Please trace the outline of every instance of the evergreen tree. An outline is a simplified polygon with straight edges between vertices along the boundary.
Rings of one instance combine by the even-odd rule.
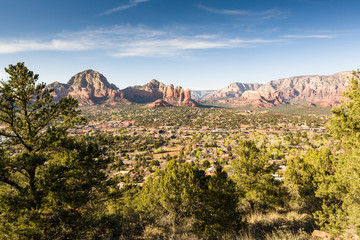
[[[282,206],[287,196],[287,193],[281,182],[276,180],[272,175],[272,169],[267,157],[267,156],[258,149],[253,141],[240,140],[239,145],[235,150],[235,152],[238,157],[232,161],[231,165],[233,170],[233,179],[236,185],[236,188],[239,195],[239,200],[240,206],[245,212],[254,211],[264,211],[268,209],[274,208],[277,206]]]
[[[332,109],[333,116],[330,121],[329,129],[333,136],[337,139],[342,140],[342,147],[345,147],[349,149],[353,147],[359,148],[360,140],[359,142],[360,136],[360,73],[358,70],[357,72],[353,71],[351,78],[348,78],[348,91],[342,93],[346,98],[342,100],[340,105]]]
[[[148,179],[137,199],[139,208],[149,220],[152,224],[161,227],[163,231],[174,235],[179,233],[184,230],[186,224],[194,219],[196,209],[201,203],[201,194],[205,191],[206,183],[206,177],[204,171],[200,170],[195,166],[188,164],[181,165],[175,162],[175,160],[170,160],[164,170],[156,172],[154,176]],[[192,227],[188,226],[187,231]]]
[[[78,139],[68,136],[67,130],[85,121],[76,109],[77,101],[71,97],[64,98],[55,103],[51,95],[52,90],[46,89],[44,83],[37,84],[38,76],[26,68],[22,62],[15,65],[11,65],[5,70],[9,75],[9,81],[0,81],[0,122],[7,124],[7,128],[0,130],[0,136],[7,137],[0,151],[0,238],[11,239],[89,239],[109,234],[107,224],[112,218],[105,214],[106,210],[104,204],[99,203],[107,196],[108,182],[105,170],[112,157],[106,155],[106,141],[99,139],[95,141],[88,139]]]
[[[178,164],[175,160],[171,160],[163,171],[159,171],[145,183],[142,190],[138,195],[136,200],[138,209],[147,221],[148,225],[160,228],[165,235],[169,234],[173,237],[186,233],[192,232],[199,236],[209,238],[216,238],[227,232],[234,232],[239,228],[240,219],[236,209],[237,205],[237,201],[234,183],[228,179],[227,174],[218,165],[215,177],[205,176],[205,172],[194,165],[188,164]]]
[[[329,176],[323,181],[315,195],[323,199],[322,209],[316,212],[315,215],[318,224],[325,230],[330,232],[335,236],[341,235],[345,238],[344,234],[349,233],[353,236],[360,233],[360,148],[360,71],[354,71],[351,78],[349,78],[348,90],[342,94],[348,99],[343,100],[340,105],[332,110],[333,116],[329,125],[329,131],[336,139],[340,140],[343,153],[336,156],[337,160],[333,163],[334,174]]]
[[[225,233],[235,233],[241,228],[241,218],[239,213],[237,210],[237,204],[238,198],[235,189],[235,183],[230,179],[229,179],[227,174],[219,164],[216,167],[215,175],[208,178],[208,184],[207,189],[204,193],[202,206],[196,211],[196,221],[194,224],[194,231],[200,236],[208,238],[216,238]]]
[[[329,149],[324,148],[319,151],[312,149],[303,156],[295,156],[287,161],[288,165],[284,175],[284,182],[290,193],[293,200],[296,204],[298,209],[312,213],[321,208],[322,202],[322,198],[317,197],[316,194],[321,184],[325,182],[328,176],[332,175],[334,171],[333,167],[334,161],[334,157]]]
[[[324,230],[335,236],[340,236],[345,239],[353,239],[351,236],[360,235],[360,156],[359,150],[353,150],[353,153],[348,155],[338,156],[337,162],[334,164],[335,173],[324,179],[316,192],[316,197],[323,199],[321,209],[315,212],[315,219],[317,220],[317,224],[321,226]],[[350,236],[345,236],[347,232]]]

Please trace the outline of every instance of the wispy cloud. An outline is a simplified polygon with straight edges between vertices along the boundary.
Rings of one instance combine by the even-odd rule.
[[[237,37],[224,37],[208,34],[196,35],[192,35],[172,29],[156,30],[147,28],[143,26],[135,26],[126,25],[103,29],[89,29],[77,32],[64,32],[49,40],[41,39],[0,39],[0,54],[5,54],[30,51],[86,51],[101,50],[106,54],[111,56],[120,58],[132,56],[153,57],[157,57],[178,56],[192,51],[210,49],[240,48],[253,47],[264,44],[269,44],[284,41],[277,39],[264,39],[258,38],[250,39],[248,38],[244,39]]]
[[[220,49],[229,48],[227,49],[236,48],[252,47],[255,45],[278,42],[278,40],[271,40],[255,39],[251,40],[231,39],[218,39],[214,41],[210,41],[200,40],[190,37],[184,37],[182,38],[171,39],[144,41],[138,41],[127,45],[116,53],[112,54],[113,56],[118,57],[141,56],[161,57],[166,56],[172,56],[181,55],[183,52],[193,50]]]
[[[271,38],[251,37],[241,37],[241,34],[223,35],[215,35],[206,31],[190,34],[187,28],[172,26],[168,28],[158,29],[153,29],[140,25],[136,26],[128,25],[121,25],[108,28],[91,28],[75,32],[63,32],[48,38],[33,39],[27,38],[18,39],[0,38],[0,54],[7,54],[34,51],[99,51],[101,54],[117,58],[136,57],[161,57],[184,56],[200,51],[216,49],[228,49],[251,48],[272,44],[280,44],[289,43],[290,39],[326,39],[333,38],[337,35],[322,32],[306,34],[291,34],[275,36]]]
[[[230,15],[238,17],[245,20],[266,20],[275,18],[280,19],[284,19],[288,17],[289,13],[284,11],[281,11],[277,9],[270,9],[263,11],[252,11],[248,10],[230,9],[220,9],[208,7],[201,4],[197,5],[197,7],[202,10],[217,14],[226,15]]]
[[[130,8],[135,7],[140,3],[147,2],[151,0],[130,0],[127,4],[121,5],[111,9],[105,11],[99,14],[99,16],[109,15],[116,12],[125,10]]]
[[[334,38],[334,36],[328,35],[285,35],[282,37],[289,38],[294,38],[305,39],[320,38],[318,39],[323,38]]]
[[[47,51],[45,50],[52,51],[74,51],[90,49],[88,48],[91,47],[79,41],[60,39],[54,39],[49,41],[33,40],[18,40],[4,41],[0,40],[0,54],[14,53],[18,52],[35,51]]]

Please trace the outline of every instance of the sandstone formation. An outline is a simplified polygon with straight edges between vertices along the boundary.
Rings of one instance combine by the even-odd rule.
[[[173,107],[172,105],[162,99],[159,99],[154,102],[147,105],[145,106],[148,108],[156,108],[169,107]]]
[[[241,107],[262,108],[270,108],[276,106],[276,105],[285,104],[284,100],[281,96],[277,95],[273,97],[268,96],[268,97],[263,96],[257,91],[245,91],[242,96],[241,96],[237,98],[231,98],[219,100],[220,103],[231,106],[232,107]]]
[[[283,98],[283,97],[280,96],[280,94],[274,94],[271,96],[268,95],[266,96],[262,94],[257,91],[247,91],[242,95],[242,99],[248,102],[250,102],[253,107],[258,108],[264,108],[273,107],[277,105],[284,104],[285,102]]]
[[[110,84],[104,76],[98,72],[91,70],[86,70],[79,73],[70,78],[70,80],[65,84],[54,82],[46,87],[54,89],[53,95],[55,100],[58,100],[63,97],[70,95],[79,101],[80,106],[106,103],[111,104],[124,104],[122,103],[130,104],[127,100],[123,98],[123,94],[114,84]]]
[[[300,76],[287,78],[271,81],[263,85],[259,84],[252,84],[234,83],[225,88],[208,95],[205,99],[212,99],[221,103],[235,107],[238,106],[250,106],[256,108],[266,108],[287,103],[292,103],[292,101],[309,103],[313,106],[330,107],[336,106],[342,98],[341,93],[347,89],[348,77],[351,76],[351,71],[337,73],[329,76],[316,75]]]
[[[178,86],[174,87],[171,83],[170,85],[166,85],[154,79],[148,83],[142,86],[137,86],[129,87],[123,90],[122,90],[124,98],[125,98],[132,102],[141,103],[146,103],[153,102],[159,99],[162,99],[172,105],[177,106],[189,106],[193,107],[195,106],[199,106],[199,104],[191,98],[191,93],[190,89],[184,89]]]
[[[250,106],[256,108],[266,108],[287,103],[291,104],[301,102],[309,103],[313,106],[332,107],[338,104],[342,98],[341,93],[347,89],[348,78],[352,73],[348,71],[327,76],[313,75],[292,77],[271,81],[265,84],[249,83],[234,83],[223,89],[216,91],[194,91],[193,96],[203,100],[217,102],[235,107]],[[65,84],[54,82],[46,87],[54,89],[53,95],[55,100],[71,95],[78,100],[80,106],[99,104],[106,104],[110,105],[140,103],[153,103],[150,105],[154,107],[181,106],[199,106],[199,103],[193,100],[191,91],[178,86],[166,85],[154,79],[142,86],[135,86],[120,90],[114,84],[110,84],[102,74],[92,70],[86,70],[75,75]]]
[[[316,103],[321,103],[331,105],[338,103],[341,99],[341,92],[347,89],[348,76],[351,76],[351,71],[333,74],[329,76],[323,76],[317,75],[292,77],[268,82],[270,83],[265,84],[258,89],[258,91],[261,95],[273,97],[275,95],[279,95],[285,99],[289,100],[293,99]]]
[[[164,100],[154,103],[157,107],[170,105],[179,106],[199,106],[199,104],[191,98],[191,90],[179,87],[175,87],[171,84],[169,85],[165,85],[156,80],[152,80],[147,84],[143,86],[139,86],[129,87],[123,90],[118,89],[114,84],[110,84],[104,76],[98,72],[91,70],[86,70],[75,75],[65,84],[57,82],[47,85],[47,88],[51,88],[54,89],[53,95],[55,101],[70,95],[78,100],[80,106],[100,104],[116,105],[121,104],[144,103],[151,103],[157,100]]]
[[[236,97],[240,97],[244,92],[249,91],[256,91],[261,85],[262,84],[254,83],[233,83],[228,86],[224,88],[214,92],[205,97],[207,99],[226,98]]]

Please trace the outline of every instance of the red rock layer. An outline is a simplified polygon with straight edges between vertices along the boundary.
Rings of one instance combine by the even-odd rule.
[[[63,97],[70,95],[79,101],[80,106],[88,105],[92,105],[104,103],[115,104],[120,103],[118,104],[129,103],[124,98],[122,93],[114,84],[110,84],[104,76],[98,72],[91,70],[86,70],[75,75],[65,84],[54,82],[46,87],[54,89],[53,95],[55,100],[58,100]]]
[[[168,107],[172,107],[172,105],[165,101],[161,99],[159,99],[154,102],[147,105],[146,107],[151,108],[155,108]]]
[[[166,85],[157,81],[153,79],[147,84],[143,86],[139,86],[129,87],[123,90],[123,96],[130,101],[140,103],[144,103],[153,102],[159,99],[162,99],[172,105],[177,106],[190,106],[192,107],[200,105],[197,102],[191,99],[191,91],[188,89],[185,90],[179,86],[175,87],[171,84],[170,85]]]

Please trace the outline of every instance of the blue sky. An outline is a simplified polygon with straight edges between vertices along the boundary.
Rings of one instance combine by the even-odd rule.
[[[93,69],[103,74],[111,82],[122,88],[132,85],[142,85],[154,78],[167,84],[171,83],[193,89],[217,89],[222,88],[233,82],[257,82],[262,83],[275,79],[299,75],[316,74],[326,75],[359,68],[360,42],[360,33],[358,12],[360,1],[354,0],[112,0],[0,0],[0,78],[6,78],[4,67],[24,61],[27,67],[40,75],[40,80],[47,83],[55,81],[66,82],[71,76],[85,69]]]

